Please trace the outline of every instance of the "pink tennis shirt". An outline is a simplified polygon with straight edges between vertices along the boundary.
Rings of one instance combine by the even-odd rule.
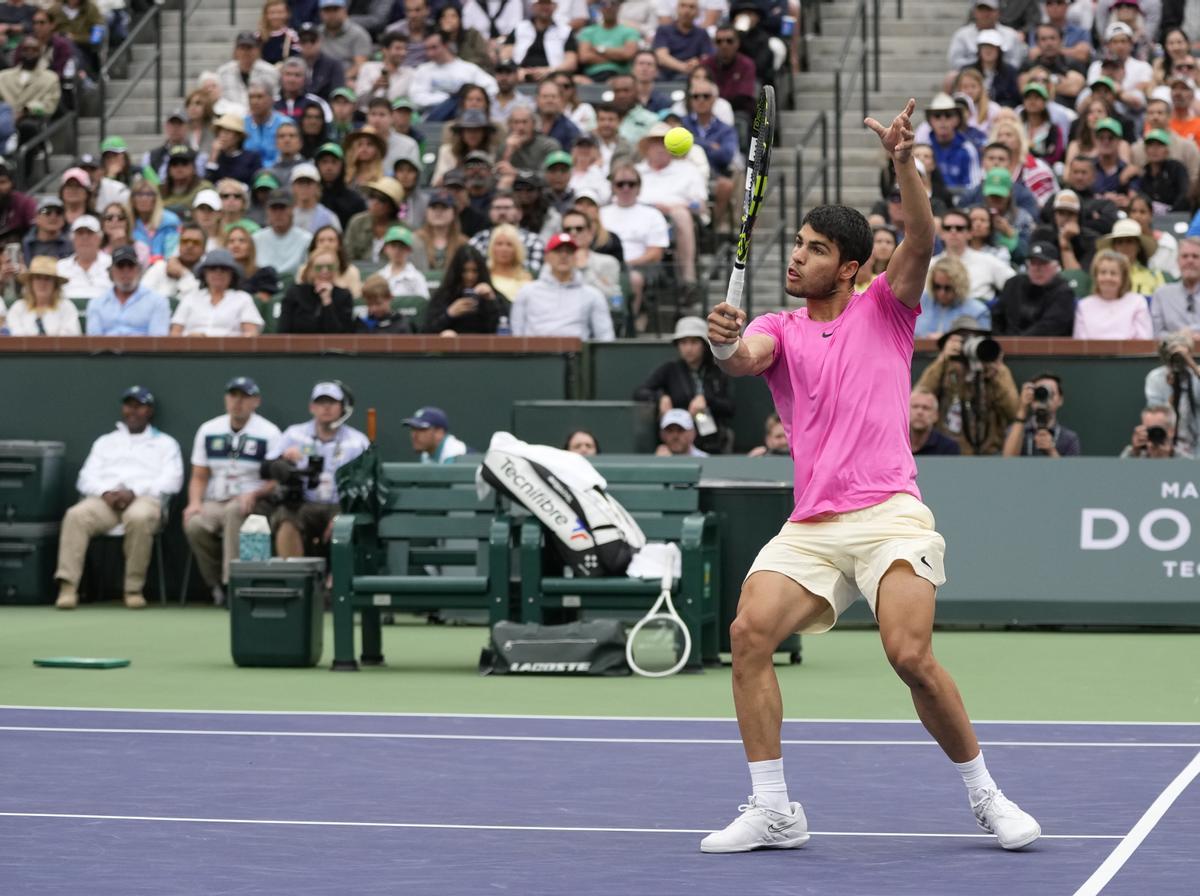
[[[854,294],[842,314],[832,322],[811,321],[807,309],[758,316],[746,329],[746,335],[765,334],[775,338],[775,352],[770,366],[763,372],[789,442],[795,468],[793,521],[804,521],[823,514],[849,512],[878,504],[901,492],[920,498],[908,431],[914,327],[920,308],[909,308],[896,297],[885,276],[879,276],[861,293]]]

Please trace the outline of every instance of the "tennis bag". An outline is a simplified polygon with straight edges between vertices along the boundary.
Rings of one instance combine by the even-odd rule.
[[[493,438],[493,445],[484,456],[479,472],[483,481],[527,510],[541,522],[547,539],[576,577],[623,576],[634,554],[645,545],[645,537],[637,523],[620,504],[602,488],[603,480],[582,456],[544,446],[527,445],[511,438],[502,442]],[[583,475],[578,475],[581,462],[586,469]],[[560,464],[561,473],[552,468]]]
[[[616,619],[597,619],[560,625],[544,625],[500,621],[493,626],[490,643],[482,651],[479,664],[479,674],[534,674],[612,676],[630,674],[625,652],[625,625]]]

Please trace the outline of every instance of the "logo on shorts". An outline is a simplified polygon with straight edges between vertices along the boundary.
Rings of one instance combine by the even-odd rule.
[[[924,555],[919,559],[926,567],[933,571],[933,568]]]

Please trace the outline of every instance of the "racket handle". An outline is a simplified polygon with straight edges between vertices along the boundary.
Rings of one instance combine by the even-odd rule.
[[[745,267],[735,263],[730,279],[725,302],[736,308],[740,308],[744,285]],[[736,352],[738,342],[729,344],[709,345],[716,359],[726,360]]]

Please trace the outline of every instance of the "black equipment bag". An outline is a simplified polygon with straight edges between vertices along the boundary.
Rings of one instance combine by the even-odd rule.
[[[493,625],[490,644],[481,652],[479,668],[480,674],[536,674],[610,676],[630,674],[625,651],[626,638],[624,623],[614,619],[597,619],[560,625],[544,625],[500,621]]]

